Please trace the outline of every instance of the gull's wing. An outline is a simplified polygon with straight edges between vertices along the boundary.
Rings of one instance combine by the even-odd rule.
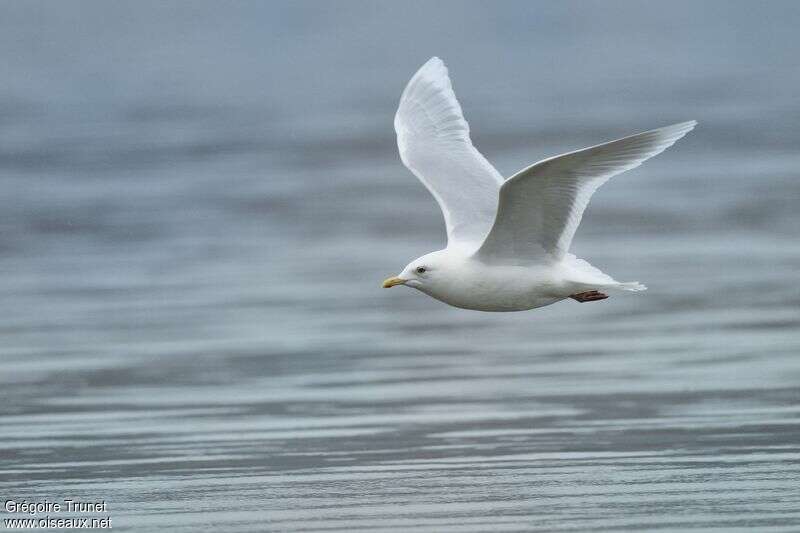
[[[446,67],[439,58],[433,57],[420,68],[410,81],[402,94],[394,122],[400,155],[403,162],[430,191],[439,204],[444,216],[449,244],[471,244],[477,247],[489,232],[497,210],[498,194],[503,178],[472,144],[467,123],[453,91]]]
[[[527,264],[549,258],[560,260],[568,250],[588,202],[597,188],[613,176],[636,167],[646,160],[660,153],[694,128],[697,122],[691,121],[641,133],[596,146],[545,159],[519,172],[507,180],[501,188],[498,211],[493,227],[476,255],[486,262]]]

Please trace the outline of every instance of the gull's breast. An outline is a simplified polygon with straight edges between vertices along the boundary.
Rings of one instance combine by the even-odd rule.
[[[432,297],[456,307],[474,310],[503,312],[528,310],[554,303],[566,297],[553,270],[546,268],[509,267],[480,265],[478,268],[468,269],[449,279],[447,283],[428,293]]]

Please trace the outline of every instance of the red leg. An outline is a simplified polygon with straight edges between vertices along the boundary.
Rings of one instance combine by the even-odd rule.
[[[608,295],[595,290],[591,290],[593,291],[588,291],[571,295],[570,298],[582,303],[595,301],[602,300],[608,298]]]

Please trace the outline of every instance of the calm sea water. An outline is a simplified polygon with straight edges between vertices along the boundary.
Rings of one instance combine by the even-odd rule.
[[[800,174],[800,61],[797,54],[800,5],[794,2],[359,3],[208,3],[2,2],[0,16],[0,289],[4,310],[0,326],[0,492],[4,500],[105,499],[115,529],[131,531],[299,531],[324,530],[533,531],[642,530],[796,531],[800,529]],[[452,309],[409,289],[382,290],[379,283],[414,258],[443,245],[443,227],[436,204],[398,160],[391,121],[400,91],[415,69],[434,53],[447,61],[478,146],[505,176],[538,158],[678,121],[698,119],[700,127],[662,156],[604,186],[595,197],[574,242],[574,251],[619,279],[640,279],[650,290],[583,305],[569,301],[524,314],[487,314]]]

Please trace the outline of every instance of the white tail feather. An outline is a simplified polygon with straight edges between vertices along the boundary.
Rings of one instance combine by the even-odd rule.
[[[626,282],[617,284],[614,288],[617,288],[628,291],[643,291],[647,289],[646,286],[638,282]]]

